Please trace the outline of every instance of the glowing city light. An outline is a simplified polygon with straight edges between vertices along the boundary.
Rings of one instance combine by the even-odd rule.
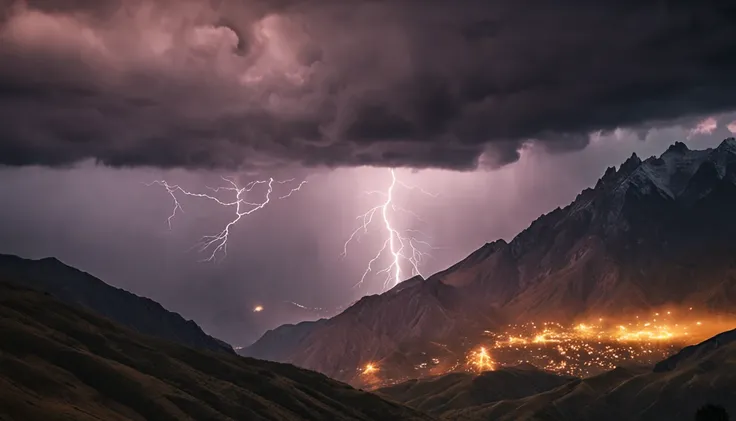
[[[487,371],[491,371],[495,369],[495,364],[490,355],[485,347],[481,346],[480,348],[474,351],[471,351],[468,357],[468,362],[474,371],[480,372]]]
[[[366,363],[364,370],[362,371],[362,375],[368,375],[376,373],[378,371],[378,367],[373,363],[368,363],[367,365]]]

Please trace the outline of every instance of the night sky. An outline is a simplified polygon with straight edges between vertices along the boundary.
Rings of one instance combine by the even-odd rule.
[[[425,276],[445,268],[488,241],[511,238],[541,214],[571,202],[581,189],[592,186],[607,166],[618,165],[634,151],[643,158],[660,153],[676,140],[696,149],[711,147],[736,132],[736,11],[727,1],[440,1],[298,0],[266,1],[0,0],[0,251],[32,258],[54,256],[111,284],[151,298],[203,326],[207,332],[240,346],[253,341],[267,328],[315,315],[296,306],[335,308],[365,295],[381,292],[385,277],[372,272],[360,286],[354,286],[386,239],[378,225],[340,257],[345,241],[360,223],[356,217],[385,200],[372,190],[386,191],[394,166],[400,181],[437,194],[436,198],[398,185],[394,195],[399,210],[392,221],[403,229],[419,230],[434,247],[421,269]],[[233,217],[233,210],[210,201],[179,196],[183,210],[167,225],[174,203],[163,187],[145,184],[162,179],[197,193],[222,184],[221,175],[235,177],[239,183],[266,178],[308,180],[301,190],[282,200],[290,185],[283,184],[267,207],[244,217],[231,230],[227,253],[214,262],[200,262],[209,255],[193,248],[202,236],[217,233]],[[246,199],[261,200],[264,192],[259,184]]]

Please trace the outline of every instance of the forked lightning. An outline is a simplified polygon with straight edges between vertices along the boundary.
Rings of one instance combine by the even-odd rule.
[[[168,218],[169,229],[177,211],[184,212],[176,193],[188,196],[207,199],[212,201],[221,206],[234,207],[235,211],[234,217],[218,234],[204,236],[199,245],[201,253],[211,249],[211,253],[205,261],[215,261],[218,254],[227,255],[227,246],[232,227],[244,217],[266,207],[270,202],[276,185],[284,185],[293,184],[295,180],[291,179],[282,181],[276,181],[272,178],[264,180],[251,181],[242,188],[233,178],[221,177],[228,185],[216,188],[208,187],[212,194],[190,192],[177,185],[173,185],[164,180],[158,180],[147,184],[148,186],[157,185],[163,186],[172,198],[174,203],[173,211]],[[250,192],[258,185],[266,185],[267,189],[263,201],[259,202],[246,201],[245,195]],[[294,193],[300,190],[307,181],[302,181],[277,199],[284,199],[289,197]],[[221,200],[217,195],[227,191],[235,196],[232,200]]]
[[[409,229],[399,231],[391,222],[391,212],[404,212],[422,221],[417,214],[397,205],[394,197],[397,187],[401,187],[411,190],[417,190],[422,193],[434,197],[438,196],[417,187],[408,185],[398,180],[394,169],[390,169],[391,183],[386,191],[369,191],[364,193],[379,195],[385,197],[385,201],[357,217],[362,223],[353,231],[344,245],[342,256],[347,256],[349,243],[358,238],[361,233],[366,234],[370,225],[374,220],[374,216],[379,212],[385,235],[385,239],[382,246],[377,253],[369,262],[360,280],[355,286],[360,286],[369,274],[374,271],[374,264],[388,251],[390,259],[389,265],[375,272],[377,274],[387,274],[382,287],[384,291],[389,289],[401,282],[403,277],[402,262],[406,262],[410,268],[411,276],[421,275],[420,266],[424,258],[430,255],[424,250],[433,248],[426,240],[429,236],[418,230]]]

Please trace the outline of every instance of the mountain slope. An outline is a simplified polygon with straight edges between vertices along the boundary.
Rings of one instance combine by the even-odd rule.
[[[736,223],[732,217],[736,209],[736,142],[732,137],[713,150],[689,151],[684,144],[678,143],[669,148],[662,156],[641,161],[634,155],[617,170],[610,168],[594,188],[582,192],[572,204],[540,218],[500,251],[508,266],[516,267],[515,276],[510,277],[494,272],[469,288],[492,292],[503,281],[511,284],[517,293],[500,303],[509,313],[527,318],[536,317],[570,318],[593,311],[613,315],[670,304],[693,304],[711,309],[728,311],[736,300],[736,278],[733,237],[736,232]],[[436,275],[444,282],[454,284],[459,274],[452,272]]]
[[[426,379],[412,380],[396,385],[377,390],[376,393],[425,412],[437,415],[453,410],[476,406],[507,399],[516,399],[533,395],[559,387],[576,379],[568,376],[560,376],[537,369],[529,365],[521,365],[514,367],[507,367],[494,371],[486,371],[479,375],[468,373],[453,373]]]
[[[358,391],[324,376],[288,365],[255,360],[219,352],[201,351],[137,333],[83,309],[66,305],[48,295],[11,284],[0,283],[0,419],[9,421],[98,420],[224,420],[400,420],[429,420],[428,416],[368,393]]]
[[[724,333],[695,346],[689,347],[657,366],[654,370],[645,371],[621,368],[590,378],[574,381],[550,391],[516,400],[507,400],[443,413],[443,419],[472,421],[483,419],[506,420],[599,420],[665,421],[678,419],[692,419],[698,408],[707,404],[721,405],[731,414],[736,414],[736,336],[736,329]]]
[[[406,355],[418,349],[425,352],[433,344],[464,343],[501,324],[540,320],[570,322],[582,317],[612,317],[651,310],[663,305],[696,306],[699,310],[734,313],[736,298],[736,192],[736,139],[730,137],[713,149],[692,152],[683,143],[675,143],[663,155],[642,160],[634,154],[617,169],[609,167],[594,188],[585,189],[571,204],[540,217],[510,242],[500,240],[489,243],[449,269],[427,278],[407,281],[379,296],[365,298],[333,319],[290,329],[298,340],[277,343],[279,328],[243,351],[247,355],[254,351],[259,357],[289,362],[348,381],[355,379],[355,370],[370,360],[386,361],[400,349]],[[400,374],[424,375],[407,366]]]
[[[186,320],[176,313],[170,312],[154,301],[111,286],[88,274],[66,265],[54,258],[31,260],[9,255],[0,255],[0,282],[11,282],[49,293],[64,302],[82,306],[137,331],[197,348],[234,353],[233,349],[227,344],[204,333],[195,322]]]
[[[318,370],[334,378],[345,381],[356,379],[365,363],[380,360],[394,363],[383,366],[412,367],[411,360],[420,356],[413,352],[410,345],[418,341],[439,339],[452,334],[461,334],[495,322],[489,317],[466,317],[460,297],[455,294],[455,288],[433,281],[427,281],[416,277],[400,284],[382,295],[367,296],[334,318],[313,322],[283,326],[265,334],[262,341],[240,351],[242,355],[288,362],[303,367],[318,367]],[[398,370],[392,377],[405,377],[414,374],[410,371]]]

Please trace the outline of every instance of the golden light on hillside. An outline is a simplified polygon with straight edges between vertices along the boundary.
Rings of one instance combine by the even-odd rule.
[[[369,363],[367,364],[366,364],[361,374],[364,375],[368,375],[375,374],[378,370],[378,366],[374,363]]]
[[[643,364],[652,364],[670,355],[685,346],[696,343],[719,332],[733,328],[736,324],[735,320],[707,319],[701,315],[696,319],[691,308],[679,313],[672,309],[659,312],[653,312],[650,317],[636,316],[628,320],[601,318],[596,318],[573,324],[563,324],[555,322],[534,322],[508,325],[500,331],[485,331],[483,341],[490,344],[487,354],[492,351],[496,365],[507,366],[528,363],[538,367],[563,374],[586,376],[612,369],[619,365],[628,363]],[[479,361],[480,352],[471,352],[469,361]]]
[[[462,371],[478,373],[526,364],[555,373],[580,377],[593,376],[620,366],[639,365],[651,366],[674,354],[686,346],[696,344],[721,332],[736,328],[736,317],[732,315],[715,315],[685,307],[681,309],[669,308],[647,314],[633,315],[623,318],[604,315],[579,320],[573,323],[542,321],[514,324],[484,330],[479,336],[465,337],[456,342],[429,342],[425,348],[403,356],[412,363],[411,373],[388,359],[383,361],[379,374],[377,362],[371,361],[357,367],[360,387],[376,388],[398,383],[411,379]]]
[[[492,371],[495,367],[495,363],[491,357],[488,351],[485,347],[482,346],[476,350],[470,352],[468,356],[468,365],[475,371],[479,372],[488,371]]]

